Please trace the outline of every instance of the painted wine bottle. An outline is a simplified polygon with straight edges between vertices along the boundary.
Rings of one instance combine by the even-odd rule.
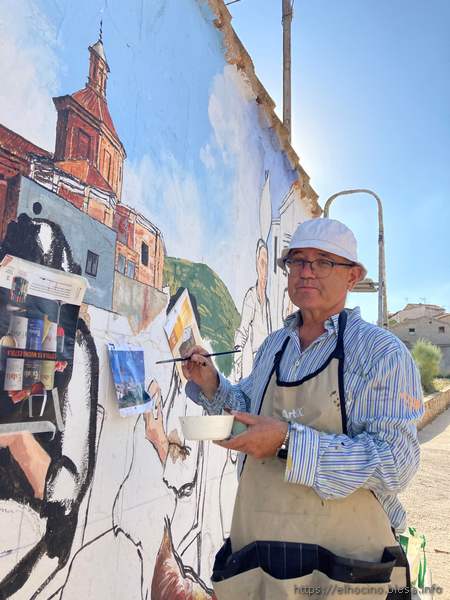
[[[48,314],[44,323],[44,336],[42,346],[42,350],[48,352],[57,352],[57,333],[58,327],[57,323],[58,313],[56,305],[49,305],[48,309]],[[41,363],[41,382],[46,390],[52,390],[54,386],[55,366],[55,360],[43,360]]]
[[[28,350],[34,350],[41,351],[42,347],[44,330],[44,315],[36,310],[30,309],[28,313],[28,317],[27,340],[26,346]]]

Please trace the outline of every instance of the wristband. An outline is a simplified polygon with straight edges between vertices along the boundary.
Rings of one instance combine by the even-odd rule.
[[[277,450],[276,455],[279,458],[285,460],[287,459],[289,443],[291,428],[291,424],[292,423],[288,422],[288,426],[286,434],[282,444],[281,445]]]

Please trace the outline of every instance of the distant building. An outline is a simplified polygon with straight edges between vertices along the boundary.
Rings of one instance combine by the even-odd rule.
[[[411,349],[417,340],[422,339],[429,341],[440,348],[442,352],[441,371],[442,374],[450,374],[450,313],[447,313],[443,307],[437,305],[425,304],[408,304],[401,310],[389,316],[389,327],[392,332],[404,342],[407,347]]]
[[[82,268],[91,285],[85,300],[102,308],[122,312],[133,319],[133,329],[138,332],[166,302],[162,291],[165,248],[161,231],[145,217],[132,208],[121,203],[125,149],[117,133],[107,105],[106,87],[109,70],[101,37],[94,45],[89,47],[90,61],[87,84],[82,90],[53,99],[58,114],[54,155],[0,124],[0,240],[4,237],[8,223],[24,212],[33,219],[53,220],[61,226],[71,247],[74,258]]]

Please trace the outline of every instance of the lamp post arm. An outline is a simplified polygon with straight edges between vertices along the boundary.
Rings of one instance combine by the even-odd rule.
[[[369,189],[362,188],[360,189],[351,189],[338,192],[329,197],[324,206],[324,217],[328,217],[330,205],[338,196],[355,194],[366,193],[372,196],[376,199],[378,208],[378,223],[379,229],[378,240],[379,258],[378,262],[379,270],[379,279],[378,316],[378,325],[387,329],[388,327],[387,302],[386,276],[384,242],[384,235],[383,212],[381,200],[377,194]]]

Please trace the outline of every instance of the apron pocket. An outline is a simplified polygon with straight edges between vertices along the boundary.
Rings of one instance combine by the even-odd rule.
[[[221,581],[217,582],[212,581],[215,597],[219,600],[262,600],[265,598],[263,588],[262,590],[263,583],[262,579],[263,571],[259,568],[255,568]],[[273,597],[278,599],[278,596]]]
[[[316,570],[307,575],[289,579],[278,579],[268,574],[258,567],[244,572],[219,582],[213,582],[213,587],[217,600],[298,600],[302,599],[313,600],[325,599],[346,600],[353,600],[358,597],[371,600],[385,600],[389,592],[389,583],[345,583],[331,579],[324,574]]]

